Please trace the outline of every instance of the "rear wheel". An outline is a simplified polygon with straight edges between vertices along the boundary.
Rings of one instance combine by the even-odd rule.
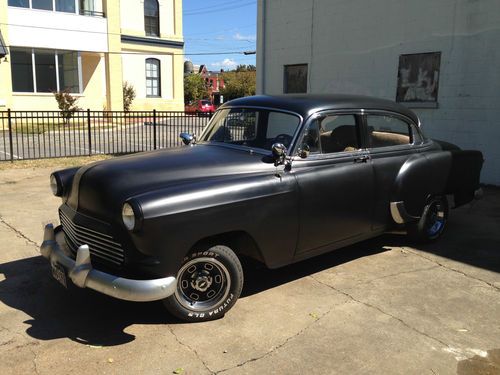
[[[223,317],[226,312],[234,305],[241,293],[243,282],[243,273],[240,261],[234,252],[229,247],[218,245],[203,251],[195,251],[185,258],[177,274],[177,287],[175,293],[164,300],[164,305],[171,314],[184,321],[195,322],[212,320]]]
[[[414,241],[423,243],[437,240],[441,236],[445,229],[449,212],[448,202],[445,196],[436,196],[431,198],[430,198],[424,209],[421,217],[419,220],[408,225],[408,236]]]

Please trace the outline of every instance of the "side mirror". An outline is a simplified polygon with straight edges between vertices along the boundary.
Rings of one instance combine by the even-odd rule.
[[[281,143],[274,143],[272,146],[272,154],[274,161],[275,166],[279,165],[284,164],[287,150],[285,146]]]
[[[182,141],[185,145],[191,145],[195,144],[195,139],[196,139],[194,135],[189,133],[184,132],[179,134]]]
[[[298,150],[298,153],[297,153],[299,157],[304,159],[307,158],[310,152],[310,148],[309,145],[305,144],[302,144]]]

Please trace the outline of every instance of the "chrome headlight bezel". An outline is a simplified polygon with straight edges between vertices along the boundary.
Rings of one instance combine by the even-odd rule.
[[[130,231],[134,231],[138,229],[140,225],[141,221],[141,216],[140,209],[132,202],[128,201],[123,204],[122,209],[122,221],[126,229]]]
[[[53,173],[53,174],[50,175],[50,187],[52,192],[54,196],[61,197],[62,195],[62,184],[60,180],[57,176],[57,175]]]

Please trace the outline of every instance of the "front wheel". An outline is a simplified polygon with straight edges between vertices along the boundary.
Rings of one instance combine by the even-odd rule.
[[[182,320],[190,322],[198,322],[212,320],[223,317],[226,312],[234,305],[241,293],[243,282],[243,272],[241,264],[237,256],[229,247],[218,245],[202,251],[195,251],[185,258],[177,274],[177,287],[175,293],[164,300],[164,305],[171,314]]]
[[[423,210],[422,216],[419,220],[408,225],[408,234],[411,240],[422,243],[435,241],[441,236],[445,229],[449,212],[448,202],[445,196],[436,196],[431,198],[430,198]]]

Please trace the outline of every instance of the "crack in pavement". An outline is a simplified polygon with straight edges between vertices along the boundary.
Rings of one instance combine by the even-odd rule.
[[[14,331],[7,327],[3,325],[0,325],[0,329],[4,330],[14,335],[16,335],[20,337],[25,342],[15,347],[14,350],[19,350],[23,348],[27,348],[31,353],[33,356],[32,362],[33,366],[33,369],[36,374],[39,374],[39,372],[36,361],[37,359],[37,354],[33,347],[39,345],[38,342],[30,341],[25,341],[26,337],[20,333],[16,331]],[[16,342],[16,340],[12,339],[7,342],[1,345],[1,346],[10,344]]]
[[[430,270],[434,269],[439,268],[439,264],[434,266],[425,268],[416,269],[407,271],[404,271],[375,278],[366,281],[360,282],[355,284],[355,286],[367,284],[377,280],[398,276],[400,275],[413,273]]]
[[[464,272],[445,265],[442,263],[436,260],[429,258],[410,249],[405,247],[403,247],[404,250],[414,255],[433,263],[437,264],[437,266],[441,267],[450,271],[455,272],[473,280],[475,280],[483,283],[489,286],[497,291],[500,291],[500,287],[498,287],[495,285],[487,281],[470,275]]]
[[[40,245],[28,237],[23,233],[12,225],[5,221],[5,220],[0,214],[0,222],[3,224],[18,235],[18,237],[25,239],[28,243],[33,245],[37,247],[37,249]]]
[[[194,354],[199,361],[200,361],[210,374],[214,374],[217,373],[210,369],[206,362],[201,358],[196,350],[187,344],[180,340],[170,325],[166,324],[169,330],[179,344],[185,347]]]
[[[280,344],[272,348],[267,352],[259,356],[251,358],[243,362],[231,367],[224,369],[218,371],[213,373],[214,375],[218,374],[241,367],[245,366],[246,364],[260,360],[270,355],[274,352],[285,346],[289,342],[294,339],[301,335],[310,328],[331,312],[334,308],[338,306],[338,304],[336,304],[323,314],[315,319],[312,323],[309,324],[298,332],[291,336],[287,338]]]
[[[36,374],[40,374],[38,369],[36,361],[37,359],[37,354],[30,345],[28,348],[33,355],[32,363],[33,365],[34,370]]]
[[[333,286],[323,282],[315,278],[313,275],[308,276],[318,283],[328,287],[337,292],[345,296],[354,301],[372,309],[376,310],[385,315],[390,317],[395,320],[396,320],[406,327],[413,331],[434,341],[435,341],[448,348],[451,347],[447,343],[422,331],[421,331],[407,323],[402,319],[383,310],[379,307],[355,298],[355,297],[348,293]]]

